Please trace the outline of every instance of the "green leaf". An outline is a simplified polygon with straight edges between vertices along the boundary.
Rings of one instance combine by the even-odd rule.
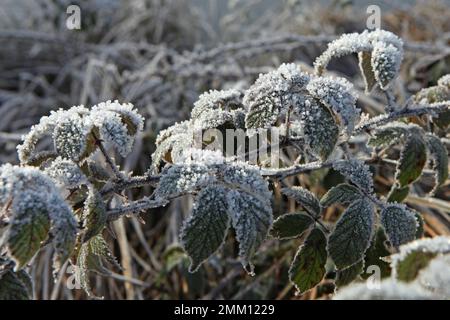
[[[407,125],[401,122],[392,122],[392,123],[384,125],[380,127],[375,129],[372,135],[369,139],[368,144],[369,146],[378,147],[388,147],[396,142],[405,135],[408,134],[409,129]]]
[[[387,202],[391,202],[391,203],[395,202],[400,203],[404,200],[405,200],[409,193],[409,189],[410,189],[408,185],[402,188],[394,184],[391,189],[389,193],[387,198]]]
[[[406,206],[397,204],[388,204],[381,212],[381,224],[385,231],[392,246],[397,247],[415,239],[416,232],[417,228],[417,222],[414,213],[407,209]]]
[[[436,182],[435,186],[431,192],[434,193],[438,187],[445,183],[447,179],[449,174],[448,167],[448,158],[447,149],[444,145],[439,138],[431,134],[427,134],[425,138],[431,156],[433,160],[433,169],[435,172],[435,178]]]
[[[28,300],[32,298],[29,290],[28,283],[24,283],[21,278],[17,276],[17,274],[10,270],[0,271],[0,300]]]
[[[198,195],[195,201],[192,214],[184,223],[181,233],[181,242],[184,249],[192,262],[188,271],[193,272],[197,271],[201,264],[217,251],[225,241],[230,222],[227,211],[226,192],[225,188],[216,185],[212,185],[203,189]]]
[[[89,189],[89,193],[84,205],[83,217],[86,230],[83,237],[83,242],[85,242],[101,232],[104,229],[107,219],[106,209],[105,204],[100,193],[91,186]]]
[[[299,204],[303,207],[311,214],[315,216],[319,215],[321,212],[321,207],[319,201],[315,195],[309,191],[301,187],[292,187],[288,188],[284,188],[280,191],[288,197],[292,198]]]
[[[297,252],[289,270],[289,278],[299,292],[305,292],[317,285],[323,278],[325,274],[325,265],[327,257],[326,244],[327,242],[324,234],[319,228],[314,228],[308,236],[303,244]]]
[[[305,214],[299,213],[289,213],[281,216],[276,219],[273,224],[272,228],[270,232],[271,236],[280,240],[291,239],[299,236],[305,232],[315,221],[309,216]]]
[[[364,267],[364,261],[362,260],[349,267],[342,270],[337,270],[335,283],[337,287],[342,287],[347,285],[357,278],[363,271]]]
[[[172,245],[167,248],[163,255],[163,258],[165,269],[168,273],[169,272],[176,266],[183,261],[183,260],[188,258],[186,254],[184,249],[181,246],[177,245]]]
[[[410,184],[419,178],[426,162],[426,149],[425,144],[421,136],[417,134],[411,134],[408,138],[406,142],[405,146],[401,153],[396,173],[396,179],[398,182],[400,187],[404,187]]]
[[[324,161],[328,158],[333,151],[338,140],[339,134],[339,128],[330,110],[319,102],[314,105],[314,109],[309,109],[309,113],[316,112],[313,116],[308,115],[306,116],[302,116],[301,119],[303,126],[303,132],[306,143],[312,154]],[[316,120],[320,118],[320,122]]]
[[[334,163],[333,168],[336,170],[358,187],[366,192],[371,193],[373,192],[373,185],[372,174],[369,166],[365,164],[362,160],[352,158],[354,159],[342,160],[338,162]]]
[[[269,96],[268,98],[252,103],[248,112],[245,118],[245,125],[247,129],[258,128],[268,128],[276,122],[279,112],[279,106],[271,102]]]
[[[320,202],[323,207],[327,207],[335,203],[345,204],[350,203],[360,198],[361,198],[361,194],[357,188],[351,185],[343,183],[332,188],[321,198]]]
[[[343,269],[356,263],[361,260],[366,250],[369,246],[374,222],[374,210],[370,201],[366,197],[353,202],[342,215],[336,224],[336,226],[329,238],[328,245],[328,251],[335,264],[338,269]]]
[[[387,239],[383,229],[382,228],[378,228],[372,240],[371,245],[366,252],[364,262],[366,268],[373,265],[380,267],[380,275],[382,279],[391,275],[391,269],[389,263],[381,259],[390,255],[390,253],[387,249],[385,243]],[[369,273],[364,273],[361,275],[365,280],[372,275]]]
[[[358,53],[359,63],[359,67],[362,73],[365,85],[365,91],[366,93],[370,93],[375,85],[376,85],[376,81],[375,76],[373,72],[371,61],[371,54],[372,53],[363,51]]]
[[[262,199],[245,192],[240,192],[236,190],[228,191],[227,197],[228,207],[228,211],[231,217],[233,227],[236,232],[236,236],[239,243],[239,255],[242,259],[242,263],[245,268],[250,267],[250,269],[246,269],[249,273],[253,273],[253,266],[250,261],[255,252],[266,238],[271,227],[273,219],[272,210],[269,199],[264,198]]]
[[[437,254],[432,252],[417,252],[417,251],[410,254],[399,263],[396,266],[396,275],[399,280],[407,282],[413,281],[417,276],[420,270],[426,267],[429,263]]]
[[[9,228],[7,234],[7,244],[10,256],[16,263],[16,270],[20,269],[27,264],[32,257],[36,254],[41,247],[43,242],[47,239],[50,228],[50,220],[47,205],[41,195],[34,191],[25,191],[24,195],[22,195],[19,202],[14,201],[12,207],[14,214]]]

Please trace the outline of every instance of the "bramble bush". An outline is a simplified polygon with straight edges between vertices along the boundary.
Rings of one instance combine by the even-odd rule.
[[[180,241],[191,262],[190,271],[194,272],[222,247],[231,227],[239,246],[238,254],[245,271],[254,275],[252,258],[268,236],[281,240],[300,238],[304,240],[292,260],[288,277],[299,293],[304,293],[319,284],[330,270],[334,271],[338,299],[361,298],[450,298],[450,274],[444,271],[450,267],[450,238],[423,239],[422,215],[402,203],[408,195],[411,184],[418,180],[427,165],[434,171],[435,185],[429,192],[432,196],[448,178],[448,151],[442,140],[450,123],[450,75],[443,76],[434,87],[422,89],[404,105],[397,105],[390,88],[398,74],[403,54],[403,41],[389,31],[377,30],[344,35],[328,45],[327,50],[315,61],[313,74],[303,71],[296,64],[283,64],[276,70],[263,74],[244,92],[233,90],[205,92],[195,104],[189,120],[175,124],[159,134],[148,173],[137,177],[121,170],[109,152],[114,149],[125,158],[131,151],[136,137],[143,130],[144,120],[132,105],[108,101],[90,108],[79,106],[52,112],[32,128],[17,148],[21,166],[6,164],[0,167],[1,245],[0,270],[0,299],[28,299],[33,297],[33,282],[26,270],[38,251],[46,245],[54,248],[53,264],[55,276],[67,262],[75,266],[76,278],[88,295],[94,296],[89,281],[89,272],[108,274],[107,264],[121,269],[101,233],[115,220],[166,205],[173,199],[192,194],[194,203],[191,215],[185,220],[180,233]],[[386,93],[388,104],[383,115],[371,117],[362,113],[357,104],[358,96],[348,79],[326,76],[326,68],[331,59],[356,53],[368,94],[376,87]],[[321,197],[300,186],[286,186],[284,179],[324,168],[332,168],[346,178],[346,182],[336,185]],[[372,164],[387,164],[390,149],[399,150],[394,183],[386,198],[375,193]],[[272,194],[275,189],[296,202],[303,210],[274,217],[272,210]],[[367,278],[363,271],[369,266],[377,266],[383,279],[377,289],[369,290],[361,278]],[[148,185],[153,187],[152,194],[130,202],[119,195],[123,190]],[[347,207],[335,224],[324,220],[324,211],[337,203]],[[268,143],[269,152],[254,159],[255,150],[246,144],[255,136]],[[276,150],[292,146],[298,156],[295,164],[286,166]],[[353,137],[362,134],[369,138],[361,145],[351,143]],[[236,132],[243,134],[243,145],[234,146]],[[52,139],[53,147],[46,151],[41,141]],[[423,121],[412,121],[421,116]]]

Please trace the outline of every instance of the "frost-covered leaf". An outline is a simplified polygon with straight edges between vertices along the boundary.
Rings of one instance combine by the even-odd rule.
[[[273,223],[272,229],[270,231],[271,236],[280,240],[291,239],[299,236],[305,232],[315,221],[308,215],[301,213],[289,213],[279,216]]]
[[[245,121],[246,128],[267,128],[273,125],[277,120],[280,113],[292,106],[302,103],[303,99],[302,95],[298,93],[305,85],[309,80],[309,76],[301,71],[297,65],[293,64],[282,64],[277,70],[264,74],[260,75],[253,85],[245,92],[243,102],[247,109]]]
[[[320,203],[323,207],[327,207],[335,203],[345,204],[350,203],[360,198],[361,198],[361,194],[357,188],[351,185],[343,183],[331,188],[321,199]]]
[[[89,275],[91,271],[95,272],[101,275],[107,275],[111,273],[109,270],[104,267],[103,261],[106,261],[120,269],[120,266],[108,247],[105,241],[101,235],[97,235],[86,242],[82,244],[77,256],[75,272],[75,277],[77,281],[89,296],[95,296],[92,291]]]
[[[435,186],[431,192],[432,194],[440,186],[445,183],[447,179],[449,174],[448,167],[448,158],[447,149],[440,139],[432,134],[427,134],[425,138],[431,157],[433,160],[433,169],[435,172],[435,178],[436,182]]]
[[[207,185],[215,180],[212,170],[204,165],[174,165],[167,169],[163,170],[159,184],[155,192],[155,196],[158,198],[165,199],[171,196],[186,193],[192,192],[199,188]]]
[[[76,188],[88,181],[86,177],[76,163],[71,160],[65,159],[58,157],[43,171],[52,178],[59,184],[67,188]]]
[[[371,193],[373,190],[372,172],[371,174],[369,167],[362,161],[358,159],[352,159],[348,160],[343,160],[334,164],[333,168],[341,173],[345,177],[362,190]]]
[[[424,239],[416,240],[407,244],[400,246],[398,253],[391,256],[391,264],[395,279],[408,282],[415,279],[420,271],[428,265],[432,259],[438,255],[450,253],[450,238],[441,236],[430,239]]]
[[[306,210],[313,215],[318,216],[321,212],[321,207],[319,201],[315,195],[309,191],[301,187],[294,186],[289,188],[284,188],[280,191],[288,197],[292,198]]]
[[[327,159],[333,151],[339,136],[339,128],[334,118],[329,109],[315,99],[305,100],[305,106],[300,113],[301,122],[304,139],[311,153],[323,160]]]
[[[447,74],[438,79],[437,84],[442,87],[445,87],[450,89],[450,74]]]
[[[359,283],[348,286],[339,291],[333,298],[335,300],[428,300],[433,299],[433,296],[427,291],[415,284],[407,284],[390,279],[381,280],[379,287],[370,287],[365,283]]]
[[[16,269],[20,269],[27,264],[30,259],[36,254],[41,247],[43,243],[48,237],[50,226],[50,222],[48,208],[45,201],[44,195],[38,193],[34,191],[24,191],[20,198],[17,197],[13,202],[12,207],[14,214],[9,228],[7,234],[7,245],[9,253],[16,263]]]
[[[336,226],[329,238],[328,245],[328,251],[335,264],[338,269],[343,269],[352,265],[362,259],[365,252],[369,246],[373,228],[374,220],[374,211],[373,206],[368,199],[364,198],[353,202],[345,211],[336,223]]]
[[[409,193],[410,188],[409,187],[408,185],[404,187],[398,187],[398,186],[394,184],[391,189],[389,193],[387,198],[387,202],[395,202],[400,203],[404,200],[405,200]]]
[[[29,290],[28,285],[21,280],[17,273],[10,270],[6,270],[4,271],[0,271],[0,300],[28,300],[32,299],[32,295]]]
[[[380,271],[380,277],[383,278],[390,276],[391,272],[389,263],[381,259],[390,255],[390,253],[387,249],[385,243],[387,240],[384,230],[382,228],[378,228],[375,233],[370,246],[368,250],[366,251],[364,260],[365,268],[369,268],[371,266],[377,266]],[[362,273],[361,276],[365,279],[369,278],[373,273]]]
[[[415,239],[416,232],[417,228],[417,222],[415,216],[413,212],[407,209],[406,205],[394,204],[388,204],[381,212],[381,224],[385,231],[392,246],[397,247]]]
[[[323,278],[325,274],[325,265],[327,257],[326,245],[327,241],[323,232],[319,228],[314,228],[310,233],[303,244],[297,252],[289,270],[289,279],[295,286],[298,291],[302,293],[307,291],[317,285]]]
[[[365,91],[366,93],[370,93],[375,85],[376,85],[376,81],[374,73],[372,68],[371,57],[371,53],[369,52],[364,52],[364,51],[358,53],[359,62],[359,66],[361,73],[362,73],[365,85]]]
[[[397,77],[400,67],[401,62],[403,57],[403,52],[393,45],[389,44],[380,41],[374,43],[373,48],[371,60],[375,78],[381,89],[386,90],[389,86],[393,79]]]
[[[399,122],[394,122],[387,124],[377,128],[373,132],[373,136],[368,140],[368,145],[372,146],[381,147],[387,147],[397,142],[399,139],[408,134],[410,127],[406,124]]]
[[[189,269],[192,272],[197,271],[201,264],[219,249],[225,240],[230,223],[227,211],[226,192],[225,188],[217,185],[212,185],[203,189],[196,198],[191,216],[184,222],[180,238],[184,249],[190,258],[191,262]]]
[[[434,103],[448,101],[450,100],[450,89],[448,86],[438,85],[439,86],[434,86],[422,89],[414,96],[414,100],[419,103]],[[445,111],[441,112],[437,115],[432,117],[433,123],[437,125],[440,128],[444,130],[450,125],[450,109]]]
[[[335,283],[338,288],[342,287],[347,285],[353,281],[363,272],[364,266],[364,260],[362,260],[349,267],[342,270],[338,270],[336,273],[336,278]]]
[[[91,186],[89,190],[88,196],[84,204],[83,215],[83,221],[85,229],[86,229],[83,238],[83,242],[85,242],[101,232],[105,226],[107,220],[106,207],[102,197],[101,197],[100,193]]]
[[[80,161],[87,148],[88,135],[92,127],[86,125],[83,121],[82,117],[77,113],[68,112],[68,113],[61,117],[54,130],[53,134],[53,138],[55,149],[61,157],[75,161]]]
[[[335,113],[336,113],[339,119],[341,126],[345,127],[347,134],[350,134],[354,128],[359,115],[360,110],[356,108],[357,95],[354,91],[352,84],[343,78],[320,77],[316,77],[311,79],[306,88],[311,95]]]
[[[133,106],[131,103],[125,103],[121,104],[117,100],[113,101],[108,101],[100,103],[93,107],[92,108],[91,113],[97,112],[101,113],[105,111],[112,111],[118,114],[125,125],[129,136],[134,137],[143,129],[144,119]]]
[[[425,143],[423,139],[420,135],[416,134],[411,134],[408,138],[404,147],[401,153],[395,177],[398,182],[400,187],[403,187],[410,184],[419,178],[425,165],[426,161],[426,150]]]
[[[236,236],[239,243],[239,255],[246,270],[253,274],[253,266],[250,261],[255,252],[266,238],[272,225],[273,217],[269,199],[265,198],[260,198],[246,192],[240,192],[236,190],[232,190],[227,193],[228,211],[231,217],[233,227],[236,232]]]

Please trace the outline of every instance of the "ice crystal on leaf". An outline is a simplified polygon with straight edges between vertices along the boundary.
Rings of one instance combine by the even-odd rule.
[[[37,169],[30,167],[18,167],[7,164],[0,167],[0,206],[6,206],[11,200],[12,204],[7,212],[11,217],[12,223],[7,231],[8,235],[5,240],[12,256],[16,261],[16,267],[21,268],[31,259],[41,246],[43,241],[51,234],[52,242],[56,250],[55,260],[59,262],[55,266],[56,268],[67,259],[74,247],[77,230],[77,223],[72,210],[64,200],[52,179]]]
[[[392,33],[384,30],[377,30],[371,31],[366,31],[359,33],[344,34],[339,38],[329,44],[327,50],[318,57],[314,64],[317,75],[321,75],[332,58],[357,53],[360,61],[360,68],[363,74],[366,85],[366,91],[369,92],[376,81],[382,90],[386,90],[393,79],[397,76],[403,55],[403,44],[402,40]]]
[[[392,246],[397,247],[401,245],[411,241],[415,239],[416,232],[417,228],[417,222],[415,214],[411,211],[404,205],[400,204],[389,204],[382,210],[381,215],[381,223],[385,231]]]
[[[247,109],[246,120],[245,118],[246,128],[268,128],[276,122],[280,113],[290,108],[303,103],[304,97],[299,92],[306,84],[309,80],[309,76],[301,71],[297,65],[293,64],[283,64],[276,70],[265,74],[261,74],[255,82],[245,93],[243,102]]]
[[[114,144],[122,156],[126,156],[131,150],[132,146],[137,134],[143,129],[143,118],[133,108],[132,104],[121,104],[116,101],[108,101],[95,106],[90,110],[82,106],[73,107],[67,110],[60,110],[53,112],[49,116],[41,118],[40,123],[32,127],[29,133],[23,137],[23,143],[17,147],[20,161],[26,164],[32,156],[37,143],[44,137],[48,135],[52,137],[54,143],[55,151],[63,158],[79,162],[92,153],[95,149],[96,138],[105,140]],[[94,136],[96,131],[101,135],[98,137]]]
[[[306,87],[311,95],[319,100],[323,104],[335,112],[338,116],[342,126],[346,127],[347,134],[350,134],[353,130],[358,118],[360,110],[356,108],[356,104],[357,96],[353,89],[353,84],[342,78],[320,77],[313,77]]]
[[[67,188],[74,188],[78,187],[83,184],[87,183],[87,177],[83,173],[76,163],[71,160],[65,159],[59,157],[52,161],[49,167],[45,168],[44,172],[49,176],[54,179],[57,183]]]
[[[450,299],[450,255],[445,255],[443,256],[439,256],[433,259],[426,268],[421,271],[417,279],[418,283],[438,297],[444,299]]]
[[[373,185],[372,174],[369,168],[363,161],[356,159],[352,159],[348,160],[343,160],[335,163],[333,168],[341,173],[345,177],[362,190],[371,193],[373,190]]]
[[[397,75],[399,71],[401,62],[403,56],[401,51],[391,44],[387,44],[383,42],[376,42],[373,49],[371,61],[375,77],[382,90],[386,90],[390,83]]]
[[[438,79],[437,83],[439,86],[446,87],[450,89],[450,74],[447,74],[443,76],[439,79]]]

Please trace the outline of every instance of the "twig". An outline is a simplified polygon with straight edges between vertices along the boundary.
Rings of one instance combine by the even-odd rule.
[[[95,140],[96,145],[98,146],[106,161],[112,170],[116,178],[120,181],[121,181],[125,180],[125,176],[118,169],[115,163],[111,157],[110,157],[105,148],[101,139],[96,136],[94,132],[93,131],[93,136]]]

